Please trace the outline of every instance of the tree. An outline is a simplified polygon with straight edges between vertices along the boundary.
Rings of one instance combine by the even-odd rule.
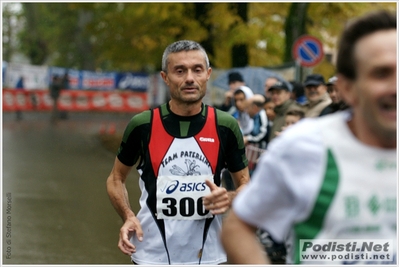
[[[248,56],[247,45],[244,39],[242,41],[233,45],[231,53],[232,57],[232,67],[243,67],[248,65]],[[231,3],[230,6],[233,12],[237,12],[237,13],[240,18],[242,23],[246,24],[248,22],[248,18],[247,3]]]
[[[74,2],[60,3],[23,3],[21,20],[23,29],[19,35],[20,51],[28,55],[32,64],[45,64],[78,69],[117,71],[152,71],[160,69],[163,50],[170,43],[180,39],[189,39],[199,42],[207,49],[213,68],[229,68],[237,66],[274,66],[293,61],[291,54],[291,47],[296,38],[304,32],[315,36],[332,49],[336,46],[337,37],[348,20],[364,13],[381,7],[396,10],[396,3],[352,3],[342,2],[320,3],[251,2],[247,3],[215,2],[208,3],[180,2],[147,3],[143,2],[109,2],[87,3]],[[3,51],[10,59],[11,47],[7,42],[7,21],[3,21]],[[314,69],[329,74],[334,70],[332,62],[324,61]],[[7,10],[3,8],[3,19],[8,17]]]
[[[195,9],[195,19],[200,23],[201,27],[205,29],[207,33],[207,37],[201,42],[201,44],[207,52],[210,62],[211,66],[213,65],[214,51],[214,38],[212,29],[212,25],[207,22],[208,12],[211,7],[211,3],[206,3],[201,2],[197,3],[194,3]]]
[[[10,61],[15,50],[14,46],[15,40],[14,24],[13,21],[15,21],[15,13],[13,13],[12,9],[12,5],[11,5],[7,3],[3,5],[3,15],[2,13],[3,21],[2,41],[3,47],[3,60],[10,62],[8,61]]]
[[[86,69],[95,69],[95,64],[94,57],[91,49],[90,36],[85,30],[85,25],[90,19],[90,10],[82,8],[77,10],[75,4],[57,3],[22,3],[22,18],[23,30],[19,33],[20,47],[21,52],[25,53],[30,59],[31,63],[39,65],[46,64],[51,64],[64,67]]]
[[[41,33],[41,29],[43,26],[40,14],[39,15],[41,6],[30,3],[23,3],[23,14],[25,18],[25,27],[20,36],[21,40],[21,50],[26,52],[26,54],[29,58],[32,64],[37,65],[41,65],[45,63],[48,53],[48,45],[46,41]]]
[[[286,45],[283,62],[288,62],[292,61],[292,47],[295,40],[300,36],[306,33],[307,9],[310,3],[302,2],[297,3],[292,3],[290,7],[289,13],[285,23],[285,43]]]

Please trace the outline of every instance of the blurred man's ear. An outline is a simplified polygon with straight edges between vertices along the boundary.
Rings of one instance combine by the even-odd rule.
[[[345,103],[349,105],[349,106],[353,106],[356,100],[356,95],[355,88],[353,88],[353,81],[344,76],[338,73],[337,78],[336,85],[339,95],[341,96]]]

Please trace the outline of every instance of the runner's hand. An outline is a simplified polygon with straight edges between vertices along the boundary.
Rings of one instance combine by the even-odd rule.
[[[123,226],[121,227],[120,232],[118,246],[121,251],[125,254],[130,256],[131,254],[136,252],[136,247],[130,242],[130,238],[133,236],[134,232],[139,241],[143,241],[143,233],[141,227],[141,225],[137,217],[129,217],[125,222]]]
[[[217,186],[217,185],[212,182],[208,180],[205,180],[207,186],[210,188],[211,192],[209,195],[203,197],[203,203],[206,209],[211,211],[211,213],[215,215],[218,214],[222,214],[228,210],[230,206],[230,202],[229,197],[225,188]]]

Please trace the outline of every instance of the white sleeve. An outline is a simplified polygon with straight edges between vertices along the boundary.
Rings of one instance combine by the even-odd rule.
[[[268,149],[261,157],[248,185],[238,194],[233,203],[233,208],[238,217],[250,224],[268,231],[276,241],[282,242],[288,234],[294,224],[303,220],[309,215],[323,179],[326,159],[326,151],[323,145],[320,131],[313,121],[315,119],[305,119],[284,131],[281,135],[270,142]]]

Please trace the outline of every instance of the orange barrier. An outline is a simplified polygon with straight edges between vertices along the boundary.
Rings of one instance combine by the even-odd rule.
[[[146,92],[138,92],[126,91],[122,92],[118,91],[94,91],[72,90],[62,90],[60,96],[58,103],[58,108],[61,110],[76,111],[110,111],[133,112],[139,112],[149,109]],[[49,94],[49,90],[32,90],[10,89],[3,89],[3,111],[30,110],[52,110],[53,101]]]

